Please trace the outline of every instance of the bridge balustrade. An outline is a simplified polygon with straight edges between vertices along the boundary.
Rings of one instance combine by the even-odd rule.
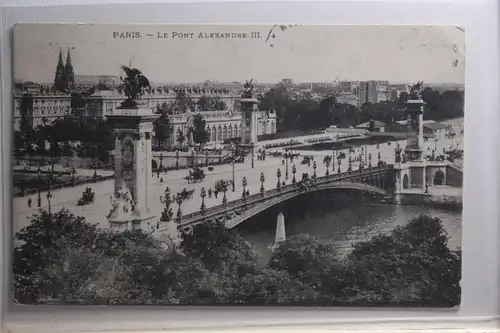
[[[289,184],[281,187],[280,189],[276,188],[260,193],[250,195],[244,199],[241,198],[227,203],[225,206],[223,204],[206,209],[203,213],[200,211],[188,214],[182,216],[180,226],[187,226],[201,219],[208,219],[225,212],[233,210],[236,208],[242,207],[262,201],[279,194],[282,195],[297,190],[300,182],[293,184]],[[339,174],[338,173],[316,178],[315,185],[320,185],[334,181],[344,181],[348,180],[354,182],[358,182],[373,186],[375,186],[375,179],[384,178],[384,174],[393,170],[393,165],[387,165],[382,167],[375,166],[357,171],[346,172]],[[376,177],[372,176],[375,172],[378,176]],[[383,185],[386,182],[382,181]]]

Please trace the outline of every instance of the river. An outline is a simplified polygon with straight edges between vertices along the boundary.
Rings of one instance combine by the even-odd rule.
[[[422,213],[440,218],[449,237],[448,245],[451,250],[459,249],[461,242],[461,233],[462,213],[459,209],[455,211],[419,206],[380,204],[374,203],[372,198],[355,191],[343,190],[310,193],[293,199],[271,208],[260,214],[248,220],[238,228],[243,237],[249,241],[258,251],[261,264],[266,264],[272,255],[267,247],[274,242],[277,216],[280,212],[284,213],[287,237],[299,234],[308,234],[314,237],[334,240],[338,245],[339,254],[344,255],[351,250],[356,243],[369,240],[374,236],[381,233],[388,233],[398,226],[405,225],[413,218]]]

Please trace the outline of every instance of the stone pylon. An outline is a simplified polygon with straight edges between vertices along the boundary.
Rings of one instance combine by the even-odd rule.
[[[119,213],[120,219],[116,220],[112,218],[115,214],[110,214],[109,222],[112,228],[121,230],[126,229],[136,229],[141,228],[141,222],[152,218],[151,206],[152,188],[152,140],[153,122],[158,116],[153,113],[151,109],[138,105],[131,107],[121,107],[117,108],[113,115],[108,115],[107,118],[113,128],[116,135],[115,144],[115,154],[114,159],[116,200],[122,200],[118,194],[118,188],[123,193],[123,184],[130,190],[132,206],[132,210],[125,219],[123,212]]]

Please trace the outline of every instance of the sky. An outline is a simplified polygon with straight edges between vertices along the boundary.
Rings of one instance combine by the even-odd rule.
[[[296,82],[321,82],[369,80],[387,80],[393,82],[464,83],[465,69],[465,33],[463,29],[452,26],[336,26],[332,25],[304,26],[289,26],[284,30],[272,25],[241,26],[235,25],[113,25],[70,24],[21,24],[14,27],[14,77],[16,81],[53,82],[59,51],[63,50],[65,60],[67,48],[71,49],[73,67],[76,75],[123,75],[119,66],[129,64],[141,70],[152,82],[165,83],[184,83],[214,80],[221,82],[243,82],[247,80],[270,83],[289,77]],[[240,33],[239,38],[210,38],[209,33]],[[140,34],[142,38],[122,38],[127,32]],[[261,38],[251,38],[251,32],[258,32]],[[183,32],[187,37],[179,38]],[[245,32],[248,38],[241,38]]]

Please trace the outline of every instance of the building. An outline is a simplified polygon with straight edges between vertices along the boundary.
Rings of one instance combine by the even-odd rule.
[[[371,132],[385,132],[385,128],[386,124],[383,122],[375,120],[370,120],[370,121],[357,125],[356,128],[361,129],[365,129],[370,131]]]
[[[80,91],[87,91],[94,88],[105,89],[113,89],[118,88],[121,82],[118,76],[102,75],[75,75],[75,90]]]
[[[405,120],[402,124],[400,121],[395,121],[397,122],[394,122],[387,124],[385,128],[385,132],[394,133],[407,133],[408,131],[408,129]]]
[[[240,111],[214,111],[192,112],[187,112],[183,114],[168,116],[172,127],[172,136],[167,144],[174,145],[178,144],[177,138],[179,131],[182,132],[184,137],[189,138],[190,122],[190,118],[197,114],[201,114],[206,122],[206,130],[208,134],[208,142],[222,142],[227,139],[236,138],[241,137],[241,129],[242,115]],[[258,120],[257,127],[258,135],[271,134],[276,133],[276,112],[258,111]]]
[[[66,64],[63,63],[62,50],[60,50],[58,61],[55,74],[54,81],[54,86],[57,90],[62,91],[75,88],[75,79],[74,70],[72,64],[70,50],[68,49],[67,53]]]
[[[349,92],[345,93],[343,93],[337,96],[337,99],[338,103],[349,104],[357,107],[359,104],[359,100],[357,95],[353,93]]]
[[[45,87],[41,86],[37,92],[29,91],[16,91],[14,98],[14,108],[13,125],[14,131],[19,131],[21,128],[21,124],[24,119],[29,127],[33,128],[45,122],[49,123],[57,119],[65,117],[71,114],[71,95],[62,93],[57,91],[51,87]]]
[[[423,125],[424,137],[431,138],[435,140],[439,140],[445,138],[447,132],[450,127],[450,126],[439,122],[431,121],[433,120],[423,121]]]
[[[391,94],[390,86],[388,81],[381,81],[377,82],[377,102],[384,102],[390,100]]]
[[[377,81],[360,81],[359,84],[357,91],[358,91],[358,107],[360,107],[364,104],[369,102],[370,103],[377,103],[378,101],[378,86]]]
[[[178,95],[183,95],[193,103],[190,111],[196,112],[201,110],[197,102],[204,98],[215,99],[223,103],[224,107],[227,111],[234,111],[240,96],[225,87],[219,86],[210,87],[202,86],[168,86],[166,85],[153,88],[145,93],[142,97],[142,101],[147,107],[151,107],[155,111],[161,108],[163,104],[170,105],[177,101]],[[96,89],[93,94],[84,98],[86,107],[85,115],[92,117],[104,117],[113,113],[116,108],[127,98],[120,89],[116,88],[117,89],[103,90]]]

